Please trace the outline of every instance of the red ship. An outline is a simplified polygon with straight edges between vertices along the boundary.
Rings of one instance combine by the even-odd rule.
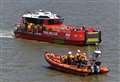
[[[53,43],[67,44],[78,45],[82,45],[99,44],[101,41],[101,31],[94,29],[96,28],[91,27],[79,26],[69,25],[65,25],[63,22],[63,18],[59,16],[58,15],[48,11],[46,11],[39,10],[34,12],[29,12],[22,15],[20,19],[20,21],[16,26],[16,28],[14,32],[15,33],[15,37],[18,38],[26,39],[30,40],[34,40]]]

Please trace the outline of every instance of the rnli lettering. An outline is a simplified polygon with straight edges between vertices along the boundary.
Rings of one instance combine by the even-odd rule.
[[[59,34],[57,32],[53,32],[43,31],[43,34],[52,35],[58,36],[57,35]]]
[[[43,31],[43,34],[50,34],[46,31]]]
[[[49,32],[50,35],[53,35],[57,36],[58,35],[57,32]]]
[[[65,35],[66,37],[70,37],[70,34],[66,33]]]
[[[37,35],[42,35],[42,33],[34,33]]]

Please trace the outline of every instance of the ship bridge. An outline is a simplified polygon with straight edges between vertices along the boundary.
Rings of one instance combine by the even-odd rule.
[[[22,17],[28,18],[32,18],[45,19],[43,18],[48,19],[61,19],[59,18],[61,17],[56,14],[49,11],[48,11],[38,10],[40,11],[30,12],[29,12],[23,15]]]

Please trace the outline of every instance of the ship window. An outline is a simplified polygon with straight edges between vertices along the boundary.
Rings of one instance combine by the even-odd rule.
[[[47,16],[39,16],[39,18],[50,18]]]
[[[29,18],[24,19],[26,20],[26,22],[37,24],[43,24],[43,20],[41,19]]]
[[[50,25],[55,24],[61,24],[63,21],[60,19],[50,19],[52,20],[48,20],[48,24],[52,24]]]

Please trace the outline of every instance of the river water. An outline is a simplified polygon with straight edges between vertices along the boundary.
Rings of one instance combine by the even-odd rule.
[[[120,37],[119,30],[120,32],[119,25],[120,27],[119,20],[119,0],[0,0],[0,82],[120,82],[120,69],[119,71],[120,65],[120,47],[119,45]],[[102,40],[103,40],[100,46],[96,46],[101,50],[102,50],[103,56],[102,54],[101,60],[103,64],[110,68],[110,72],[106,74],[101,75],[97,75],[85,76],[86,77],[71,74],[65,73],[51,69],[49,69],[49,65],[44,59],[43,55],[45,51],[49,51],[61,54],[65,54],[66,53],[70,50],[74,52],[78,49],[91,53],[97,47],[93,46],[86,46],[82,47],[78,46],[68,45],[53,44],[49,43],[32,41],[19,39],[15,39],[13,34],[14,26],[17,22],[19,18],[19,16],[23,14],[24,12],[34,10],[36,10],[39,9],[49,10],[59,14],[65,18],[65,23],[68,24],[81,25],[83,24],[87,26],[87,25],[94,26],[99,26],[102,31]]]

